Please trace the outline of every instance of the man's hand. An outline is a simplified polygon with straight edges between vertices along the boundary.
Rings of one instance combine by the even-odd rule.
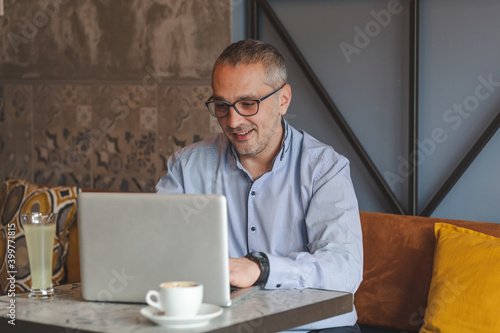
[[[235,287],[244,288],[252,286],[258,279],[260,275],[260,269],[259,265],[255,262],[245,257],[240,258],[229,258],[229,264],[230,284]]]

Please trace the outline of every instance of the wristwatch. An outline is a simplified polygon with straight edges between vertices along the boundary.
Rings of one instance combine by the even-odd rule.
[[[250,259],[258,264],[261,270],[260,276],[254,284],[255,285],[263,285],[267,282],[269,274],[269,260],[266,254],[262,252],[251,252],[246,255],[246,258]]]

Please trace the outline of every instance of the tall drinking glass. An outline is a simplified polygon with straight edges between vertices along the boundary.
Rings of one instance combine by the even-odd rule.
[[[50,299],[54,296],[54,292],[52,282],[52,263],[53,245],[55,234],[57,217],[57,213],[28,213],[21,215],[21,220],[25,233],[32,281],[29,297],[36,299]]]

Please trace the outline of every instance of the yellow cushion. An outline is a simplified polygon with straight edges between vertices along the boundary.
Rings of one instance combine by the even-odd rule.
[[[498,311],[500,307],[500,239],[486,234],[444,223],[436,223],[435,227],[436,241],[432,277],[423,327],[420,332],[425,333],[437,332],[444,333],[463,333],[467,332],[496,333],[500,332],[500,317]]]

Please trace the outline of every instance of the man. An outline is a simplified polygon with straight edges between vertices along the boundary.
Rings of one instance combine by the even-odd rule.
[[[261,283],[266,289],[287,288],[317,288],[355,292],[362,279],[362,237],[357,202],[351,181],[348,160],[309,135],[293,128],[283,118],[290,104],[292,95],[283,56],[270,44],[255,40],[245,40],[230,45],[215,62],[212,74],[213,95],[206,103],[210,113],[217,118],[223,132],[216,137],[193,144],[175,153],[168,162],[168,172],[156,186],[159,193],[213,193],[225,195],[228,201],[230,273],[231,284],[242,288]],[[359,332],[356,322],[358,316],[353,312],[308,325],[307,329],[336,328],[327,332]]]

